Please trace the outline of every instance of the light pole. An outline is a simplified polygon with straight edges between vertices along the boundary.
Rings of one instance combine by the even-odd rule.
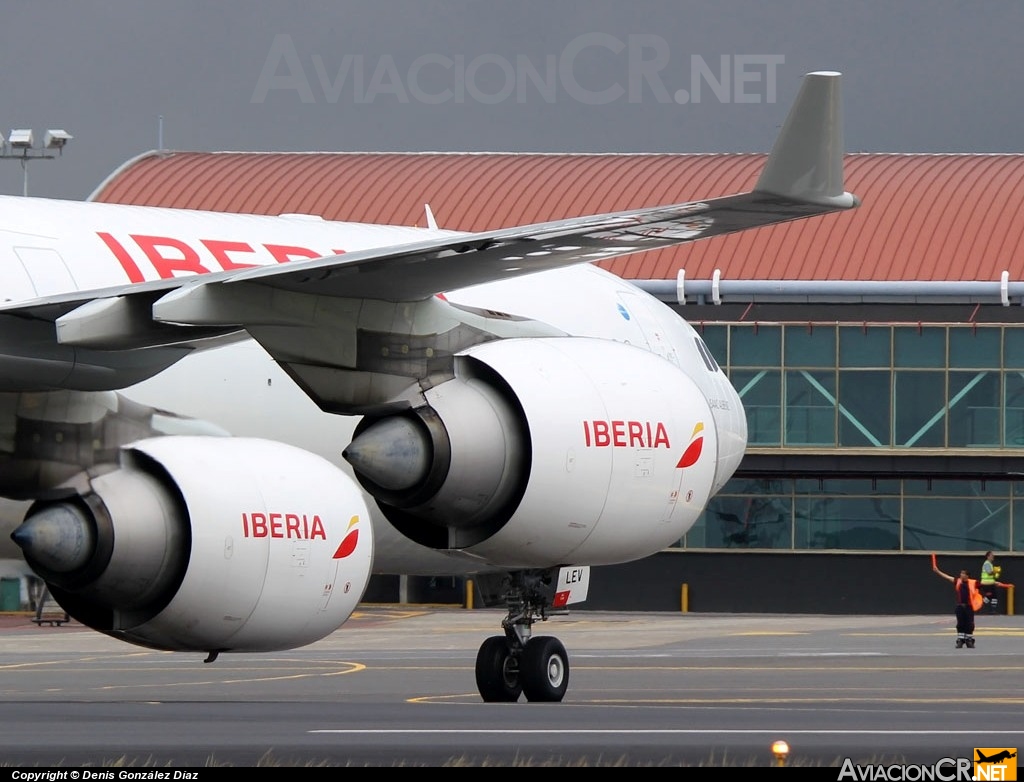
[[[23,169],[23,196],[28,196],[28,165],[30,161],[53,159],[63,154],[63,149],[73,136],[62,129],[51,129],[46,131],[42,148],[36,148],[32,129],[12,129],[7,140],[0,133],[0,158],[20,161]]]

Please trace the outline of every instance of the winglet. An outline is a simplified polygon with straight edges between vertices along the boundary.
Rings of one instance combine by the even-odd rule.
[[[430,230],[438,230],[438,225],[433,214],[428,202],[424,204],[427,226]]]
[[[755,188],[755,192],[767,193],[795,200],[849,209],[860,204],[858,198],[844,189],[842,111],[839,72],[821,71],[806,74],[797,97],[788,115]]]

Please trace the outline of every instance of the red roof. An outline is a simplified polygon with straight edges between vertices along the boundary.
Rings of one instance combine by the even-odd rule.
[[[596,213],[715,197],[752,189],[766,156],[755,154],[337,153],[149,153],[125,164],[95,191],[93,201],[266,214],[309,213],[336,220],[425,225],[423,204],[428,202],[442,228],[475,231]],[[856,210],[617,259],[600,264],[623,277],[638,279],[674,279],[681,268],[688,279],[710,279],[717,268],[723,279],[864,280],[998,280],[1005,269],[1012,279],[1024,279],[1024,258],[1014,257],[1024,238],[1024,154],[859,154],[846,156],[846,188],[863,199]]]

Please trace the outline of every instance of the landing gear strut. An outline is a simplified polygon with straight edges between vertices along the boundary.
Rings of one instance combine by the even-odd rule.
[[[504,634],[488,637],[479,649],[475,669],[478,691],[485,702],[516,702],[523,693],[530,702],[560,702],[564,696],[569,682],[569,665],[566,651],[562,643],[553,636],[532,636],[532,624],[537,621],[545,621],[551,613],[551,575],[549,571],[518,571],[511,574],[505,584],[504,599],[509,613],[502,623]]]

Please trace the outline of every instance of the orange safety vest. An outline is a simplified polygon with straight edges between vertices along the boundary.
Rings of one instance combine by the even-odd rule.
[[[975,611],[979,611],[983,606],[983,595],[978,591],[976,579],[968,579],[967,581],[971,607]],[[953,585],[959,600],[959,592],[961,584],[961,579],[957,578]]]

